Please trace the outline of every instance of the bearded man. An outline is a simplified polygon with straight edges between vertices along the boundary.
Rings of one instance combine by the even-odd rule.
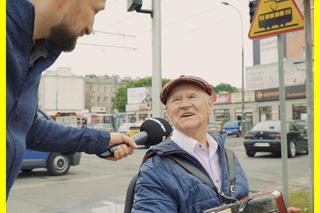
[[[62,51],[73,51],[78,37],[91,33],[95,14],[104,9],[106,0],[7,0],[6,27],[6,56],[7,60],[6,77],[6,182],[7,197],[20,169],[24,152],[26,148],[35,150],[66,153],[81,152],[98,155],[106,151],[109,147],[117,144],[124,143],[108,160],[118,160],[132,153],[136,145],[132,139],[125,135],[116,133],[103,132],[95,129],[66,127],[51,121],[37,118],[38,100],[38,89],[42,72],[52,65]]]

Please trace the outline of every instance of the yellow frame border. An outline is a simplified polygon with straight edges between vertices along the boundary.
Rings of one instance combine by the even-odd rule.
[[[2,139],[0,143],[0,148],[1,152],[0,157],[0,165],[1,169],[0,178],[1,182],[0,203],[0,212],[6,212],[6,168],[5,170],[6,156],[5,152],[6,148],[5,141],[6,118],[5,120],[6,104],[6,85],[5,81],[6,77],[6,53],[5,49],[6,45],[6,18],[5,14],[6,5],[6,1],[0,1],[0,6],[1,10],[0,15],[0,51],[0,71],[1,69],[0,82],[1,87],[0,91],[1,95],[0,94],[1,99],[0,104],[0,138]]]

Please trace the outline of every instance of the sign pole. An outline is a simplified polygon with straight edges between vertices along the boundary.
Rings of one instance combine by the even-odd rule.
[[[286,110],[285,101],[286,95],[285,97],[284,68],[284,34],[280,34],[276,37],[278,37],[278,58],[279,80],[279,91],[280,109],[281,131],[281,149],[282,163],[282,167],[283,197],[286,205],[288,205],[288,170],[287,166],[288,150],[287,144],[286,123]]]
[[[314,163],[313,158],[314,160],[314,92],[313,87],[314,89],[313,70],[312,42],[311,33],[311,21],[310,4],[310,0],[304,0],[304,4],[305,32],[305,58],[306,74],[307,104],[307,110],[308,116],[307,120],[308,124],[308,149],[310,165],[310,212],[314,212]]]
[[[152,79],[152,116],[155,117],[162,117],[162,103],[161,105],[159,96],[161,91],[162,86],[161,63],[161,1],[159,0],[152,0],[152,9],[153,13],[152,22],[152,56],[153,60]]]

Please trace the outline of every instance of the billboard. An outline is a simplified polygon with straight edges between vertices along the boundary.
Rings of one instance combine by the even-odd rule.
[[[271,89],[259,90],[255,91],[255,100],[256,102],[271,101],[275,101],[279,100],[279,88],[273,88]],[[292,99],[301,99],[306,98],[306,85],[297,85],[295,86],[286,87],[285,90],[285,95],[287,100]]]
[[[257,66],[247,67],[246,72],[246,90],[257,90],[273,88],[279,87],[279,82],[278,63],[271,63],[273,64],[255,65]],[[291,60],[287,60],[284,64],[285,86],[301,85],[306,83],[306,76],[305,65],[304,61]]]
[[[150,90],[148,88],[144,87],[137,87],[135,88],[128,88],[127,91],[127,104],[137,104],[144,103],[150,101],[151,101]]]

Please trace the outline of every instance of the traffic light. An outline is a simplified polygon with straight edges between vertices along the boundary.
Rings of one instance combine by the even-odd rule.
[[[258,0],[250,0],[249,5],[249,10],[250,20],[250,24],[253,20],[253,19],[255,12],[258,2]]]

